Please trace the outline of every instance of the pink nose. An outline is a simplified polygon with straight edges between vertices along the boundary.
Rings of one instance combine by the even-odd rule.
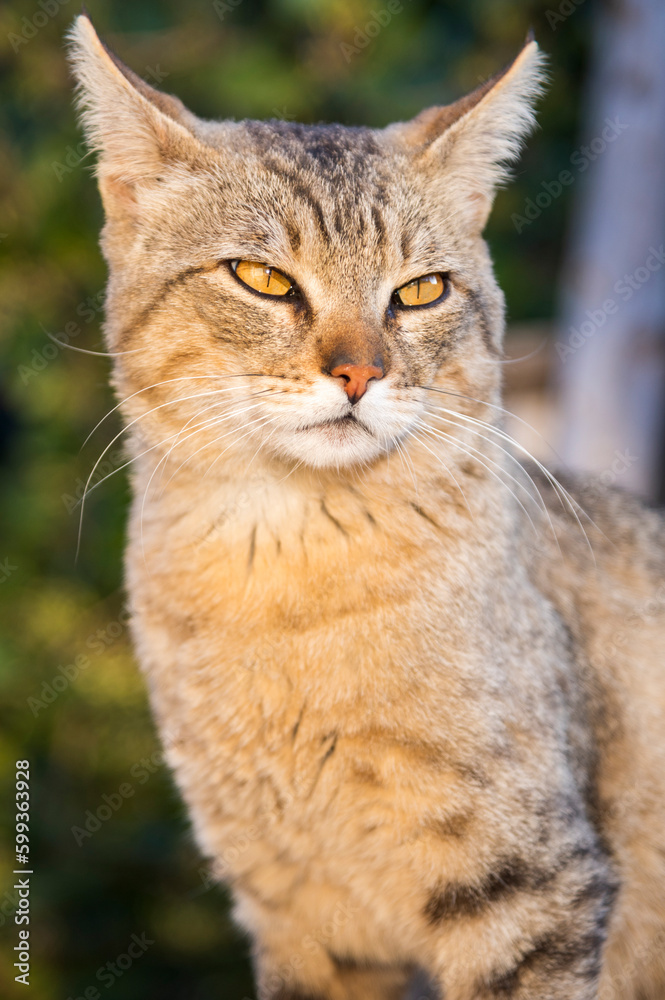
[[[341,364],[329,371],[333,377],[344,379],[344,389],[351,403],[357,402],[364,394],[371,379],[381,379],[384,374],[383,368],[378,366],[346,364]]]

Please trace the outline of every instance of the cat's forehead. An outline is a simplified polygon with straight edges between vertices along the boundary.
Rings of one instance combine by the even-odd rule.
[[[325,201],[352,204],[382,199],[389,190],[395,191],[404,187],[404,172],[396,166],[401,152],[387,139],[384,130],[329,124],[309,125],[279,120],[220,122],[217,131],[206,135],[207,142],[216,148],[221,158],[222,170],[231,168],[251,182],[250,187],[261,188],[267,181],[272,189],[292,193],[298,189],[318,192]]]
[[[281,252],[285,240],[292,248],[327,256],[333,251],[340,251],[345,272],[364,261],[374,266],[376,255],[395,253],[401,260],[414,243],[432,245],[431,227],[425,202],[403,160],[404,156],[383,130],[330,124],[309,125],[281,120],[222,122],[213,143],[219,151],[225,183],[219,188],[226,226],[238,224],[237,234],[262,241],[267,251]],[[229,179],[229,151],[233,151],[233,178]]]
[[[305,172],[315,174],[327,179],[334,179],[341,175],[361,178],[369,173],[375,173],[387,159],[385,146],[380,140],[380,133],[372,129],[331,124],[308,125],[280,120],[259,121],[248,120],[238,123],[244,139],[258,156],[268,161],[286,163]]]

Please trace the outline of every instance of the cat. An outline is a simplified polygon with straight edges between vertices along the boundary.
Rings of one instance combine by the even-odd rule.
[[[270,121],[204,121],[143,81],[102,44],[84,13],[71,30],[71,54],[87,138],[99,155],[97,175],[106,217],[101,246],[109,267],[105,333],[127,436],[133,498],[125,567],[134,642],[172,769],[189,811],[198,844],[232,892],[235,919],[250,937],[259,1000],[398,1000],[423,974],[445,1000],[655,1000],[665,995],[665,667],[664,663],[665,533],[662,517],[617,491],[594,492],[519,460],[502,427],[501,364],[504,306],[482,234],[497,189],[533,124],[544,59],[530,38],[510,66],[457,102],[380,129]]]

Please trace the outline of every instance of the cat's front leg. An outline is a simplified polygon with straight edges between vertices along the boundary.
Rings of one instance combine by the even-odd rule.
[[[294,981],[289,984],[271,985],[271,974],[267,969],[265,977],[259,973],[257,977],[259,1000],[404,1000],[411,975],[411,970],[375,968],[370,967],[364,968],[349,968],[336,970],[332,975],[325,976],[317,985]]]
[[[442,996],[450,1000],[597,1000],[608,924],[617,887],[616,879],[610,867],[598,853],[590,855],[580,847],[580,857],[570,856],[559,870],[530,875],[528,864],[515,872],[512,885],[509,877],[488,884],[486,897],[457,895],[458,911],[454,916],[450,904],[454,902],[451,896],[430,900],[430,916],[433,923],[439,922],[442,933],[438,979]]]
[[[472,994],[473,1000],[563,1000],[597,1000],[602,958],[604,936],[581,934],[573,927],[555,929],[532,941],[518,958],[506,969],[502,968],[484,976]]]
[[[253,938],[253,958],[258,1000],[403,1000],[414,971],[412,967],[373,962],[369,957],[366,962],[342,959],[312,932],[312,924],[298,919],[292,910],[278,908],[265,915],[266,919],[254,924],[250,931]],[[255,918],[258,911],[253,907]]]

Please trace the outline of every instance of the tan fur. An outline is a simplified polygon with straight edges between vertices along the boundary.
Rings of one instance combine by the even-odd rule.
[[[501,436],[500,373],[503,303],[481,235],[494,192],[530,125],[541,60],[532,41],[502,75],[461,102],[380,131],[270,123],[200,122],[175,100],[151,91],[102,46],[85,16],[72,29],[73,59],[107,213],[103,247],[110,269],[106,332],[132,455],[134,500],[126,565],[136,647],[171,762],[201,848],[233,891],[236,918],[252,937],[260,1000],[399,1000],[415,970],[423,968],[447,999],[658,1000],[665,990],[664,679],[663,661],[663,521],[618,494],[577,498],[597,527],[538,470],[521,471]],[[224,261],[245,258],[277,266],[303,289],[297,300],[269,301],[239,285]],[[451,274],[451,294],[431,308],[405,311],[390,305],[393,289],[432,270]],[[353,408],[329,368],[341,356],[386,369]]]

